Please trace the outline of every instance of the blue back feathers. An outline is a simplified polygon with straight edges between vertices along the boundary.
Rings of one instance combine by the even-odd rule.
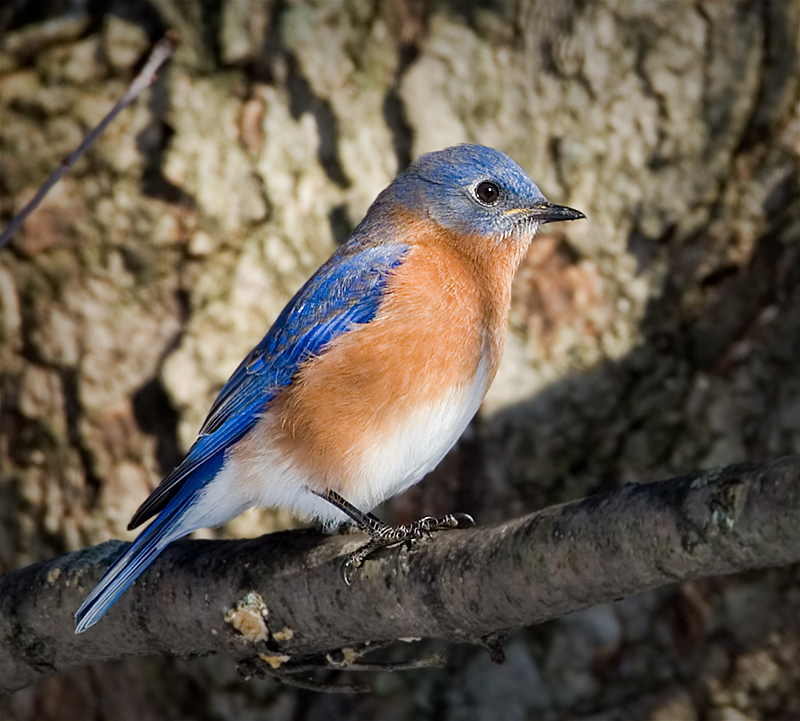
[[[288,385],[304,361],[322,352],[328,343],[357,324],[367,323],[373,319],[379,307],[389,272],[400,265],[408,249],[405,245],[395,243],[364,247],[348,244],[339,249],[298,292],[282,312],[263,340],[248,354],[219,393],[200,431],[200,436],[184,459],[139,508],[128,526],[134,528],[165,508],[193,473],[214,454],[221,453],[244,436],[280,389]]]

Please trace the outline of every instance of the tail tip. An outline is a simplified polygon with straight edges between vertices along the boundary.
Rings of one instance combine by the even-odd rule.
[[[98,621],[100,617],[95,614],[90,613],[91,608],[85,607],[85,603],[75,614],[75,634],[80,634],[86,631]]]

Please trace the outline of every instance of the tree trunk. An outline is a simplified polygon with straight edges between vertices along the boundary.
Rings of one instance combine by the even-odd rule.
[[[551,201],[580,209],[589,219],[539,235],[516,277],[506,358],[479,416],[439,470],[378,513],[397,522],[454,511],[470,512],[482,526],[641,481],[800,452],[800,57],[800,6],[793,2],[562,2],[454,3],[431,1],[305,3],[181,2],[89,4],[92,15],[62,14],[68,3],[26,1],[0,13],[0,210],[4,225],[122,94],[154,40],[174,27],[181,47],[149,92],[119,117],[0,254],[0,459],[0,573],[112,539],[132,540],[125,527],[134,510],[189,446],[216,392],[247,351],[260,339],[295,290],[349,233],[380,190],[417,154],[461,142],[477,142],[506,151],[526,169]],[[265,680],[240,681],[234,661],[223,654],[195,660],[133,659],[74,670],[18,692],[0,705],[2,719],[121,718],[592,718],[792,718],[800,715],[800,662],[797,651],[800,575],[796,566],[682,583],[598,606],[510,635],[502,667],[480,649],[427,641],[421,651],[447,651],[447,669],[376,676],[371,696],[322,696]],[[287,528],[295,522],[282,512],[252,511],[205,538],[239,538]],[[385,662],[409,659],[417,649],[397,645],[382,651]],[[315,676],[328,684],[349,679],[348,671],[332,669]]]

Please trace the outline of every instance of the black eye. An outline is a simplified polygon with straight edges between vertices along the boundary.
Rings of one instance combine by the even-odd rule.
[[[486,205],[494,205],[499,200],[500,194],[500,188],[496,183],[489,181],[482,181],[475,187],[475,195],[480,202]]]

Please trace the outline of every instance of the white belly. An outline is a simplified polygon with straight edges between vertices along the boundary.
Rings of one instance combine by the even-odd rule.
[[[418,482],[439,463],[456,442],[480,406],[488,385],[485,362],[481,362],[478,371],[470,384],[452,389],[431,406],[418,409],[407,416],[404,423],[380,443],[363,442],[345,493],[347,500],[362,511],[367,511]],[[271,444],[266,434],[256,453],[251,445],[246,454],[233,451],[213,483],[207,487],[198,503],[198,510],[213,516],[217,524],[225,522],[250,506],[288,508],[298,516],[318,519],[328,527],[349,520],[341,511],[309,490],[310,480],[299,464],[293,463],[290,455]],[[258,423],[269,423],[269,419],[263,419]],[[370,437],[365,428],[365,440]]]
[[[487,389],[487,377],[485,365],[482,361],[471,384],[465,387],[454,388],[432,407],[418,409],[408,417],[406,421],[388,441],[365,449],[362,458],[362,469],[358,481],[349,487],[350,502],[363,510],[370,510],[385,500],[400,493],[416,483],[437,466],[457,441],[479,408]]]

